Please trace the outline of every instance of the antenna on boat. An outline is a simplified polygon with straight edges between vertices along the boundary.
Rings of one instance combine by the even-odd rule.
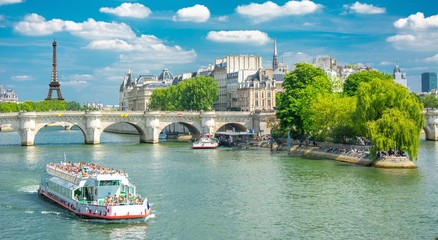
[[[66,155],[64,151],[64,162],[66,162],[67,158],[66,160]]]

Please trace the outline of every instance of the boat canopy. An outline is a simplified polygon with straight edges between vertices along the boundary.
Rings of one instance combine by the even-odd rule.
[[[82,181],[77,185],[65,180],[61,179],[57,177],[53,177],[48,180],[50,181],[65,188],[72,190],[74,190],[80,187],[84,186],[86,181]]]

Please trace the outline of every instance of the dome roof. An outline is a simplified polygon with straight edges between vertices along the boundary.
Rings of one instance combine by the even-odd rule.
[[[166,67],[165,69],[163,69],[162,73],[158,76],[158,80],[161,81],[173,81],[174,76],[173,75]]]

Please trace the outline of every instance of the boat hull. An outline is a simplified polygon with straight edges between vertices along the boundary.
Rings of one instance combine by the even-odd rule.
[[[151,209],[146,209],[142,210],[140,207],[144,205],[128,205],[110,206],[94,205],[82,204],[74,200],[70,200],[64,199],[59,197],[54,194],[47,192],[39,188],[38,191],[39,195],[51,201],[73,213],[78,216],[83,218],[94,219],[112,220],[131,219],[141,219],[147,218],[150,214]],[[124,208],[129,208],[128,211],[120,211]],[[131,213],[135,213],[131,215],[129,210],[133,210]]]
[[[202,145],[204,146],[192,146],[192,149],[213,149],[218,147],[218,145],[214,146],[206,145]]]

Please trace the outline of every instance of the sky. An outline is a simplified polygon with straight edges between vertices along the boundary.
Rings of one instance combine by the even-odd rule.
[[[415,92],[420,91],[421,72],[438,72],[438,0],[397,1],[365,0],[361,1],[305,0],[300,1],[216,0],[164,0],[158,1],[86,0],[0,0],[0,84],[6,89],[13,89],[21,100],[41,101],[48,96],[52,67],[52,41],[57,40],[57,66],[62,95],[66,101],[75,101],[81,104],[89,103],[118,104],[120,83],[130,68],[136,78],[140,74],[159,75],[165,67],[175,75],[194,71],[214,63],[215,59],[230,55],[257,55],[262,57],[264,68],[271,68],[274,40],[277,39],[278,59],[291,69],[296,62],[312,62],[317,55],[329,55],[337,60],[338,65],[353,64],[362,64],[390,74],[397,62],[407,75],[409,88]]]

